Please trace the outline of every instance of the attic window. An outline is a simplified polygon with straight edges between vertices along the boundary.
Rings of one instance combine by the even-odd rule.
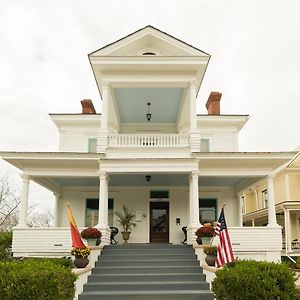
[[[149,55],[157,55],[153,52],[145,52],[141,55],[146,55],[144,56]]]

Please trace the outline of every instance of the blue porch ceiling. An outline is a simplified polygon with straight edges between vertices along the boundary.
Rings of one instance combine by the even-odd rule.
[[[125,175],[119,174],[111,175],[109,183],[109,186],[163,186],[167,188],[169,186],[188,186],[188,174],[129,174]],[[256,181],[260,178],[251,178],[229,177],[199,177],[199,186],[234,186],[240,183],[242,180],[247,179],[252,181]],[[96,177],[92,178],[51,178],[51,180],[58,184],[62,186],[99,186],[99,179]],[[149,183],[146,180],[146,175],[151,175],[151,179]]]
[[[179,111],[184,89],[182,88],[115,88],[114,91],[121,121],[123,123],[147,123],[146,117],[147,111],[147,103],[151,102],[150,111],[152,115],[151,122],[160,123],[176,123],[177,117]]]

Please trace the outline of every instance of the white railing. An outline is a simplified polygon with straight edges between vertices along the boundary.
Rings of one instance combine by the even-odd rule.
[[[62,228],[13,228],[13,235],[12,252],[15,257],[26,256],[69,256],[71,247],[71,236],[69,227]]]
[[[152,148],[159,147],[186,147],[190,146],[190,140],[189,135],[171,134],[115,134],[113,135],[108,135],[108,147],[154,147]]]
[[[291,244],[291,249],[294,251],[300,251],[300,241],[292,241]]]

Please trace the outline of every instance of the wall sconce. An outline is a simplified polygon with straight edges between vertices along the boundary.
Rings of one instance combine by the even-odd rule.
[[[148,108],[146,116],[147,121],[149,122],[151,120],[152,114],[150,112],[150,107],[151,103],[149,101],[147,104]]]
[[[146,181],[149,182],[150,182],[151,178],[151,176],[149,175],[144,176],[146,177]]]

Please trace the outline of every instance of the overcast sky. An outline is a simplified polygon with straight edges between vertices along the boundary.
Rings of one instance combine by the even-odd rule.
[[[205,104],[210,91],[222,91],[221,110],[223,114],[249,114],[251,118],[241,132],[239,138],[241,151],[288,151],[300,146],[299,130],[300,126],[299,109],[300,105],[300,0],[277,1],[273,0],[205,0],[169,0],[153,1],[137,0],[55,1],[28,1],[0,0],[0,151],[10,150],[21,151],[58,151],[58,133],[47,113],[72,113],[81,111],[80,100],[84,98],[92,99],[97,111],[101,113],[101,101],[88,60],[87,54],[130,33],[150,24],[210,54],[211,58],[198,98],[198,113],[206,113]],[[31,197],[36,200],[45,193],[33,185]],[[9,168],[7,164],[0,162],[1,174],[8,170],[12,174],[18,173],[16,169]]]

